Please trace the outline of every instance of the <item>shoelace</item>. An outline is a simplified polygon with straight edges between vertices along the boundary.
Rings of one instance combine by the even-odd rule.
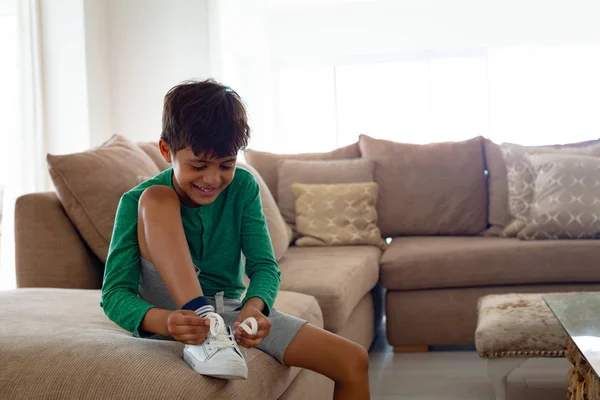
[[[228,331],[223,319],[218,313],[210,313],[205,317],[210,319],[210,336],[206,339],[210,342],[207,344],[213,345],[218,348],[236,347],[236,343],[234,335],[231,331]],[[256,319],[252,317],[249,317],[242,322],[240,326],[249,334],[256,334],[258,328]]]

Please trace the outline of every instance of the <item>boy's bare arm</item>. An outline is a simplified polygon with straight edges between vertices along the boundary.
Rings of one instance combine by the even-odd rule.
[[[151,308],[145,315],[141,323],[141,331],[159,334],[165,336],[169,336],[168,327],[168,321],[171,311],[163,309],[155,308]]]

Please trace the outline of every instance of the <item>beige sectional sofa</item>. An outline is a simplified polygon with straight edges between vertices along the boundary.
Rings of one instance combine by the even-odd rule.
[[[386,289],[385,302],[388,342],[399,350],[415,350],[430,345],[473,345],[478,298],[491,293],[600,290],[599,242],[578,240],[550,241],[528,241],[498,236],[508,223],[506,178],[498,146],[480,137],[458,143],[421,146],[394,143],[361,136],[359,142],[327,153],[280,155],[256,151],[246,151],[247,168],[255,174],[261,187],[261,198],[282,276],[281,291],[275,306],[369,348],[382,312],[380,284]],[[49,157],[49,166],[57,192],[28,194],[18,199],[16,206],[16,231],[17,291],[0,292],[0,398],[33,397],[42,393],[50,398],[172,398],[319,399],[331,398],[333,382],[312,372],[285,367],[255,349],[248,350],[249,380],[229,383],[197,376],[181,359],[182,347],[179,343],[136,339],[106,319],[99,305],[102,270],[119,194],[166,167],[152,142],[135,144],[116,136],[100,148],[78,155]],[[385,251],[373,246],[297,246],[292,221],[285,220],[278,208],[291,210],[279,193],[289,182],[332,183],[366,179],[361,173],[350,177],[339,160],[372,159],[372,179],[380,185],[377,209],[382,236],[393,239]],[[310,161],[324,163],[327,173],[310,174]],[[306,160],[308,173],[299,164],[283,169],[287,160]]]

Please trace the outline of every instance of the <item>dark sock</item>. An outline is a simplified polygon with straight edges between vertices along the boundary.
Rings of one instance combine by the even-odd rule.
[[[213,307],[205,296],[200,296],[194,299],[193,299],[182,306],[182,310],[190,310],[195,312],[199,317],[203,318],[209,313],[214,311]]]

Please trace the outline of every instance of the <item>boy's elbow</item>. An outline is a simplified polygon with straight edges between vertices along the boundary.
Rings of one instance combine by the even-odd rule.
[[[106,290],[103,287],[101,294],[100,306],[103,310],[104,314],[111,320],[113,320],[112,316],[112,310],[114,310],[114,305],[119,302],[115,297],[119,295],[115,289],[110,290]]]

